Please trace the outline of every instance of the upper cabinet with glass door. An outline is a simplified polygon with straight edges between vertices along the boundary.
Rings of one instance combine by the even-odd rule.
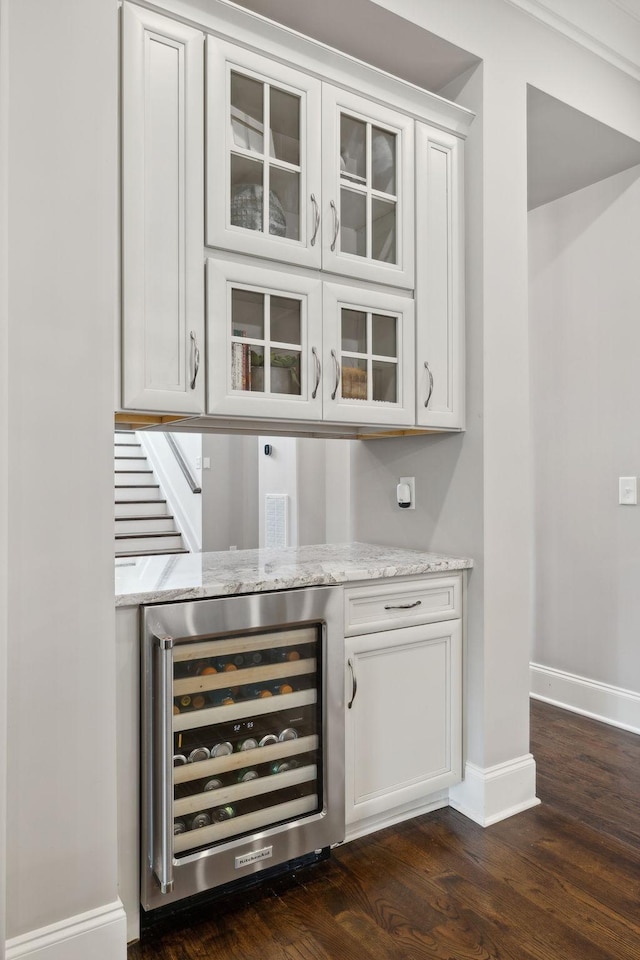
[[[414,124],[412,119],[378,104],[325,84],[323,88],[323,266],[325,270],[367,280],[412,289],[414,284]]]
[[[320,269],[322,254],[320,240],[320,121],[321,83],[316,79],[213,37],[207,37],[207,79],[208,99],[207,122],[207,245]]]

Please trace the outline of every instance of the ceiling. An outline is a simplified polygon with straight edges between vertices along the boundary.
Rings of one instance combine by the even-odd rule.
[[[613,175],[640,163],[640,143],[558,100],[532,87],[528,87],[527,98],[528,208],[532,209]]]

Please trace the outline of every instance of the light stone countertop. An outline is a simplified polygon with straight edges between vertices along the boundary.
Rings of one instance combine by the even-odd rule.
[[[130,606],[148,603],[198,599],[312,586],[344,584],[348,582],[445,572],[467,569],[473,567],[473,561],[467,558],[453,557],[415,550],[354,542],[350,543],[313,545],[295,548],[261,549],[152,556],[116,559],[115,574],[116,606]]]

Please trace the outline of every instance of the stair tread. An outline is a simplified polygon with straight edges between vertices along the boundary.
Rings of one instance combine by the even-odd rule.
[[[121,489],[159,489],[159,484],[117,484],[119,485],[114,485],[116,490]]]
[[[126,469],[114,469],[114,474],[152,474],[154,470],[150,469],[124,468]],[[130,459],[129,457],[124,459]]]
[[[142,539],[159,538],[163,537],[180,538],[182,534],[178,531],[153,531],[149,532],[135,532],[115,534],[115,539],[117,540],[138,538]]]
[[[185,548],[178,548],[176,549],[161,549],[155,550],[151,549],[143,551],[135,550],[137,551],[128,551],[116,552],[116,557],[120,558],[153,555],[160,555],[185,554],[189,553],[189,550]]]
[[[115,505],[145,504],[152,503],[158,505],[162,504],[166,504],[166,499],[161,499],[149,498],[151,499],[127,500],[115,499],[114,502]],[[140,485],[143,486],[149,486],[147,485]]]
[[[171,520],[175,519],[173,515],[165,513],[160,513],[156,514],[128,515],[116,518],[117,522],[145,521],[150,520],[154,521],[161,520]],[[127,504],[145,502],[143,501],[121,501]],[[146,501],[150,503],[157,503],[161,501]]]

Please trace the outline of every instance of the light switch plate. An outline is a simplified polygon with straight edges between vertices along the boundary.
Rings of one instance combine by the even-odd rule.
[[[637,477],[619,477],[619,504],[626,505],[637,505]]]

